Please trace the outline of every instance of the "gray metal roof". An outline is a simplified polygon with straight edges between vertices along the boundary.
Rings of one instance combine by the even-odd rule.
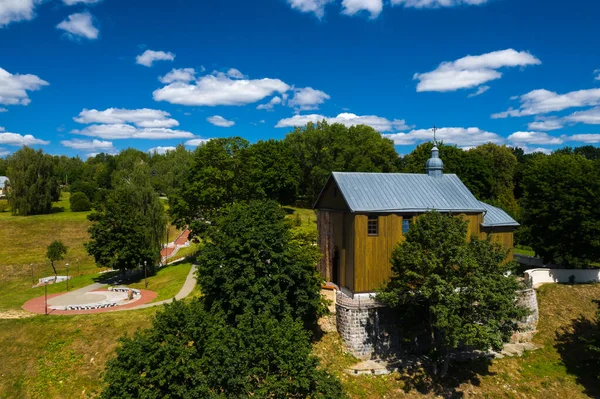
[[[518,227],[519,223],[517,222],[504,211],[501,209],[485,203],[480,201],[480,204],[485,208],[486,212],[484,215],[484,220],[481,226],[488,227],[498,227],[502,226],[513,227]]]
[[[352,212],[421,212],[432,210],[451,212],[484,212],[485,209],[455,174],[446,174],[436,177],[425,174],[384,173],[333,172],[330,178],[334,180]]]
[[[8,178],[5,176],[0,176],[0,188],[4,188],[7,182],[8,182]]]

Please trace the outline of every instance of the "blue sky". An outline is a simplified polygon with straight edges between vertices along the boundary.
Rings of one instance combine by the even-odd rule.
[[[127,147],[162,150],[185,142],[190,148],[208,138],[239,135],[251,141],[284,137],[295,125],[322,118],[347,124],[367,123],[395,141],[401,155],[432,136],[430,129],[435,123],[444,142],[469,147],[489,141],[524,147],[529,151],[600,143],[600,59],[597,20],[600,15],[600,2],[585,0],[283,0],[159,1],[107,0],[0,0],[0,156],[6,156],[26,143],[49,153],[86,156],[99,152],[114,152]]]

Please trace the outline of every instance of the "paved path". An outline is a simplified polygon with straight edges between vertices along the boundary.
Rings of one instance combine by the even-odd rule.
[[[128,309],[122,309],[123,310],[130,310],[146,308],[150,307],[157,306],[172,302],[173,299],[180,300],[186,298],[193,290],[195,286],[196,282],[195,273],[197,269],[197,265],[193,265],[179,293],[175,295],[175,297],[170,299],[152,303],[142,305]],[[115,311],[122,310],[120,309],[115,309]]]

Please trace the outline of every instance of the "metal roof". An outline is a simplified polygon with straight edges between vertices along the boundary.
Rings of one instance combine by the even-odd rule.
[[[7,182],[8,182],[8,178],[5,176],[0,176],[0,188],[4,188],[5,187]]]
[[[484,220],[481,226],[488,227],[498,227],[502,226],[513,227],[518,227],[519,223],[517,222],[504,211],[501,209],[485,203],[480,201],[480,204],[485,208],[486,212],[484,215]]]
[[[383,173],[333,172],[330,178],[334,180],[352,212],[422,212],[430,210],[435,210],[444,212],[482,212],[486,210],[455,174],[446,174],[436,177],[425,174]]]

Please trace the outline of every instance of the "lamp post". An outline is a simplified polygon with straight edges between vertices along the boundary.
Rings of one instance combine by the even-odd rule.
[[[35,285],[34,274],[33,267],[33,263],[31,263],[30,266],[32,281],[32,285]]]
[[[69,277],[68,273],[69,265],[70,264],[66,263],[66,290],[69,291],[69,286],[68,281],[69,283]]]
[[[145,284],[145,288],[147,288],[147,261],[144,261],[144,276]]]
[[[45,315],[47,315],[48,314],[47,309],[47,283],[44,279],[44,290],[45,306]]]

